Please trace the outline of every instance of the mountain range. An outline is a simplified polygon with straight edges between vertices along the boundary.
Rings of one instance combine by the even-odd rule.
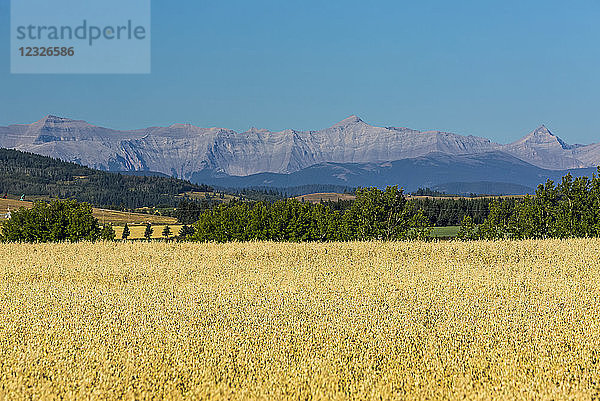
[[[569,170],[575,175],[591,174],[600,163],[600,143],[585,145],[570,145],[555,135],[543,125],[517,141],[509,144],[499,144],[482,137],[462,135],[439,131],[420,131],[408,128],[372,126],[353,115],[325,129],[314,131],[300,131],[289,129],[277,132],[253,128],[244,133],[222,128],[202,128],[187,124],[122,131],[96,126],[83,121],[49,115],[34,123],[0,127],[0,147],[20,150],[52,157],[107,171],[122,171],[144,173],[160,173],[194,182],[228,186],[272,186],[281,187],[311,184],[329,184],[355,186],[399,184],[407,189],[428,186],[471,188],[482,187],[507,189],[511,192],[525,192],[548,178],[555,179]]]

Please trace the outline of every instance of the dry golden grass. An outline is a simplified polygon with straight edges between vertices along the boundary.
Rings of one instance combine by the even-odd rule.
[[[335,193],[312,193],[314,194],[309,194],[297,196],[296,195],[295,199],[302,201],[313,203],[319,203],[323,201],[329,201],[336,202],[342,200],[350,201],[351,200],[355,200],[357,197],[351,194]]]
[[[127,225],[130,231],[130,235],[127,239],[143,239],[145,231],[146,225]],[[153,230],[152,238],[155,239],[163,238],[162,233],[165,225],[152,225]],[[169,224],[172,233],[171,237],[178,235],[180,229],[182,225],[173,224]],[[114,226],[115,236],[116,239],[121,239],[124,226]]]
[[[93,210],[93,214],[99,221],[102,226],[103,222],[122,225],[126,223],[131,224],[143,224],[148,222],[152,224],[177,224],[177,219],[172,217],[155,215],[140,213],[134,213],[94,208]]]
[[[204,244],[151,243],[3,244],[0,249],[0,399],[273,399],[416,399],[523,399],[597,399],[600,389],[600,240],[550,240],[517,242],[284,244],[266,243]]]

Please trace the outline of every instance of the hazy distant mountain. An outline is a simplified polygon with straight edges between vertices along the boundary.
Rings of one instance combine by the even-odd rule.
[[[438,152],[419,157],[388,162],[368,163],[320,163],[290,174],[272,173],[262,173],[246,176],[230,176],[213,174],[209,171],[197,173],[192,181],[205,182],[224,187],[265,187],[284,188],[298,185],[317,184],[331,184],[350,187],[398,185],[411,192],[421,187],[430,187],[450,193],[523,194],[533,192],[537,185],[549,179],[556,181],[569,172],[574,176],[589,176],[597,170],[593,168],[587,168],[563,170],[549,170],[532,165],[504,152],[494,151],[485,153],[468,155],[451,155]]]
[[[352,116],[328,128],[317,131],[296,131],[291,129],[277,132],[254,128],[241,133],[221,128],[201,128],[186,124],[175,124],[168,127],[156,127],[127,131],[120,131],[95,126],[85,122],[53,116],[48,116],[32,124],[0,127],[0,147],[11,148],[49,156],[108,171],[153,171],[180,178],[197,180],[201,177],[242,177],[265,173],[280,174],[305,174],[330,166],[320,174],[334,174],[315,178],[327,180],[326,184],[337,184],[348,164],[362,165],[362,169],[383,169],[387,161],[395,165],[401,160],[417,158],[433,154],[452,156],[485,155],[491,152],[503,152],[537,167],[553,170],[590,167],[600,164],[600,144],[585,145],[569,145],[542,126],[518,141],[505,145],[492,142],[485,138],[435,131],[420,131],[404,128],[371,126],[356,116]],[[517,183],[507,169],[501,182]],[[463,182],[464,179],[444,173],[449,182]],[[378,174],[373,173],[371,178],[375,180]]]
[[[517,141],[502,147],[502,150],[538,166],[551,169],[560,169],[589,167],[600,164],[600,152],[596,151],[595,155],[586,161],[585,158],[577,157],[577,154],[588,154],[591,146],[575,145],[569,145],[549,131],[545,126],[541,126],[528,135]]]

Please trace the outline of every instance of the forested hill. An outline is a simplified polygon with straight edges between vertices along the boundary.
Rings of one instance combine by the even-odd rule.
[[[189,191],[206,191],[212,189],[204,185],[196,185],[189,182],[177,179],[154,176],[140,176],[124,175],[96,170],[73,163],[25,152],[0,148],[0,192],[4,195],[5,193],[30,196],[44,196],[63,199],[71,198],[101,207],[117,207],[132,208],[162,204],[176,205],[179,199],[175,196]]]

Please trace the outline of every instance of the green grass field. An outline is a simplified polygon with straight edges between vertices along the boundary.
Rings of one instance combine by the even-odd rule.
[[[432,231],[431,236],[434,238],[445,238],[456,237],[459,231],[460,227],[461,226],[447,226],[443,227],[434,227]]]

